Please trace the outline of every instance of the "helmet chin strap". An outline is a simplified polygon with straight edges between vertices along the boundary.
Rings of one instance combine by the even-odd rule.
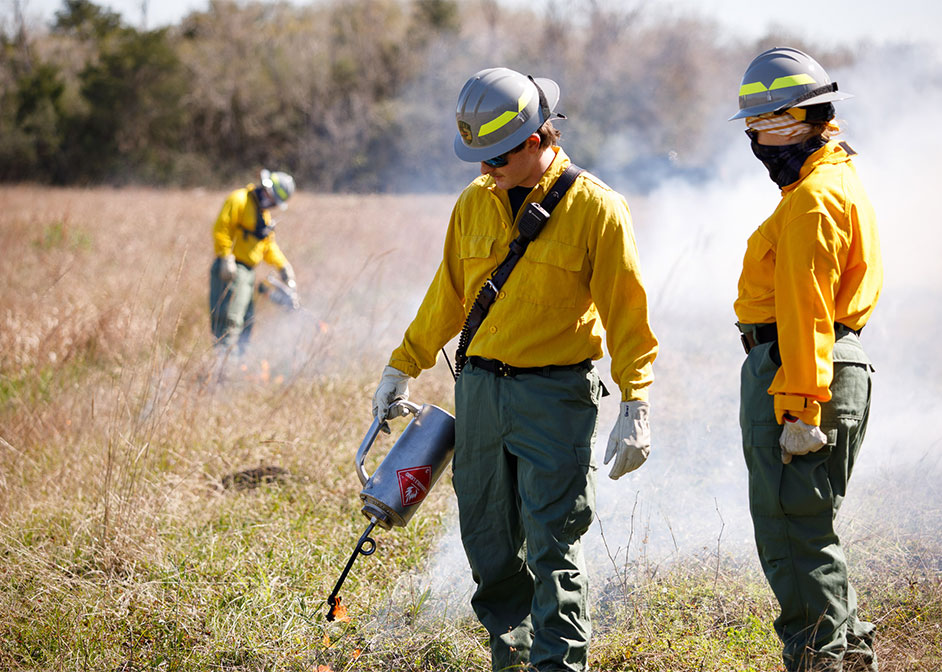
[[[823,94],[835,92],[839,89],[836,81],[806,92],[800,96],[773,111],[774,114],[783,114],[789,108],[799,106],[802,102]]]

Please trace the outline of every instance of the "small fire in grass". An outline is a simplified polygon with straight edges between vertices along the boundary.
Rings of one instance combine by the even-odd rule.
[[[347,608],[341,604],[341,597],[337,596],[333,602],[327,617],[327,621],[335,621],[348,622],[350,619],[347,613]]]

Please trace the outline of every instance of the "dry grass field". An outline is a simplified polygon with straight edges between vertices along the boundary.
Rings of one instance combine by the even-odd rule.
[[[465,607],[443,604],[423,578],[450,522],[452,493],[446,477],[406,528],[376,534],[377,552],[357,561],[342,591],[350,620],[327,623],[324,603],[366,522],[360,512],[352,456],[369,426],[369,401],[386,357],[409,321],[437,264],[452,196],[324,196],[299,193],[277,218],[277,239],[296,269],[304,310],[289,314],[260,298],[253,348],[224,383],[215,381],[207,311],[210,228],[226,193],[135,188],[90,190],[0,186],[0,580],[0,670],[151,670],[460,671],[488,669],[486,638]],[[782,669],[772,623],[775,602],[749,557],[727,551],[718,538],[706,551],[659,564],[627,555],[632,540],[612,525],[605,532],[612,559],[597,579],[592,669],[610,672],[769,671]],[[895,523],[913,484],[886,473],[879,488],[857,493],[857,514],[847,526],[862,610],[879,625],[883,672],[942,671],[942,567],[937,490],[926,483],[922,522]],[[451,406],[451,376],[442,362],[411,385],[413,400]],[[278,468],[277,478],[244,484],[226,476],[255,468]],[[681,398],[684,390],[672,388],[670,356],[661,369],[669,393]],[[451,580],[466,580],[467,569],[458,565]],[[630,501],[620,516],[635,521]]]

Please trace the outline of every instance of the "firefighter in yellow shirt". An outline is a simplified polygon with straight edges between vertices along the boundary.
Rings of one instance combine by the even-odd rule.
[[[293,268],[275,241],[275,225],[270,210],[276,206],[283,208],[296,189],[293,178],[287,173],[261,170],[259,185],[251,184],[232,192],[224,203],[213,228],[215,259],[210,270],[210,306],[211,328],[218,347],[228,349],[237,348],[239,354],[243,353],[249,341],[254,315],[255,266],[264,261],[278,270],[284,283],[293,293],[293,300],[297,302],[296,283]]]
[[[500,288],[465,352],[468,358],[455,384],[456,432],[453,482],[457,496],[462,539],[477,587],[471,602],[477,616],[489,632],[493,669],[585,670],[590,628],[586,569],[580,541],[594,517],[596,468],[591,451],[603,387],[591,361],[601,358],[604,338],[612,360],[611,373],[621,392],[620,414],[609,440],[604,463],[612,462],[611,479],[640,467],[650,452],[647,397],[658,344],[650,327],[629,210],[623,198],[591,174],[581,172]],[[481,174],[459,196],[448,226],[441,264],[400,346],[391,355],[373,399],[373,417],[387,418],[394,398],[408,396],[407,380],[434,365],[438,351],[459,332],[479,292],[519,238],[521,220],[548,194],[570,165],[553,124],[560,89],[553,80],[528,77],[507,68],[490,68],[471,76],[458,96],[456,150],[459,159],[480,164]]]
[[[782,610],[774,625],[783,643],[783,659],[788,672],[834,671],[877,672],[873,647],[874,625],[858,619],[856,599],[834,522],[861,446],[869,417],[872,366],[858,338],[872,314],[882,286],[882,266],[875,214],[852,165],[853,148],[836,138],[833,102],[846,98],[814,59],[795,48],[774,48],[755,57],[743,76],[736,119],[744,119],[753,150],[781,191],[781,202],[748,240],[735,309],[747,357],[742,367],[740,420],[749,479],[750,508],[761,565]]]

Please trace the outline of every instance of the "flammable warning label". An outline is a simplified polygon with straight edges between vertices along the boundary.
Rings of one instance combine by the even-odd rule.
[[[431,486],[431,482],[432,470],[431,466],[422,466],[398,470],[397,474],[400,490],[402,506],[409,506],[421,502],[426,496]]]

